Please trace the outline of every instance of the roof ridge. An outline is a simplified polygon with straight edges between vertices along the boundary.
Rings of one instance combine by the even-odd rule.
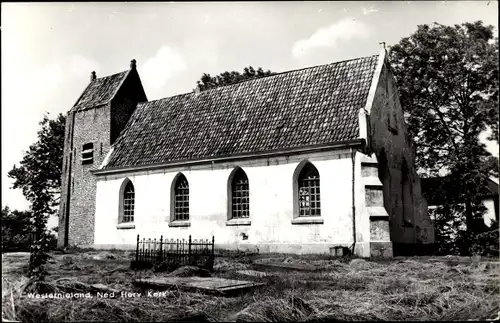
[[[139,104],[117,139],[105,169],[127,166],[151,165],[160,162],[224,156],[326,144],[332,142],[342,142],[359,138],[358,111],[365,105],[378,62],[377,56],[373,55],[277,73],[258,82],[248,83],[262,78],[234,84],[197,93],[193,92],[183,93]],[[278,127],[282,121],[288,122],[284,127]]]
[[[129,69],[127,70],[126,70],[119,72],[103,76],[99,77],[97,77],[94,81],[99,79],[103,79],[108,77],[112,77],[120,74],[126,73],[130,71],[130,69]]]
[[[95,99],[90,92],[95,91],[95,87],[101,87],[105,84],[110,82],[114,82],[115,79],[120,81],[116,85],[115,83],[116,88],[112,89],[110,93],[112,96],[106,100],[103,101],[102,94],[100,94],[101,97],[98,105],[95,101],[93,106],[106,104],[116,95],[117,91],[122,85],[124,81],[127,77],[130,70],[125,70],[120,72],[113,74],[97,78],[89,82],[84,90],[74,104],[70,110],[71,111],[78,107],[80,107],[83,105],[88,104],[89,96],[91,101]]]
[[[358,60],[375,57],[380,55],[376,54],[378,55],[372,55],[349,59],[338,61],[328,63],[324,64],[319,64],[311,66],[280,72],[269,75],[267,75],[260,77],[241,80],[241,81],[229,84],[219,86],[219,87],[216,88],[229,86],[239,84],[245,82],[249,82],[254,81],[259,79],[268,78],[279,75],[286,74],[299,71],[316,68],[318,67],[338,64],[350,61]],[[205,91],[208,91],[213,89],[209,89]]]
[[[325,64],[320,64],[312,66],[305,67],[297,69],[284,71],[269,75],[253,78],[242,80],[234,83],[222,85],[212,88],[205,90],[199,92],[207,93],[219,89],[237,85],[243,83],[256,81],[261,79],[274,77],[276,76],[299,71],[316,68],[318,67],[338,64],[351,61],[364,59],[378,57],[379,53],[374,55],[366,56],[338,61]],[[161,98],[141,103],[142,104],[146,104],[154,102],[182,96],[196,94],[192,91],[189,92],[187,92]]]

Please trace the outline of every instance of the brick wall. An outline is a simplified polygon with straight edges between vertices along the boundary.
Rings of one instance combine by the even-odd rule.
[[[110,147],[110,105],[106,105],[76,113],[74,122],[73,139],[73,147],[72,174],[70,183],[71,187],[69,191],[71,196],[70,201],[69,232],[69,244],[93,244],[96,178],[89,172],[99,167]],[[82,145],[92,142],[94,146],[93,163],[84,165],[81,161],[82,151]]]
[[[89,245],[94,243],[95,220],[96,179],[91,171],[99,168],[109,150],[111,145],[126,125],[138,102],[147,101],[146,96],[138,74],[136,70],[132,70],[110,103],[82,111],[68,113],[65,130],[65,136],[63,166],[61,202],[59,212],[58,246],[62,247],[66,245]],[[93,143],[93,162],[89,164],[82,164],[81,158],[83,144]]]
[[[67,220],[66,211],[69,206],[68,195],[68,181],[70,180],[71,166],[72,162],[70,161],[71,155],[72,137],[73,117],[73,113],[68,113],[66,120],[65,129],[64,147],[63,154],[63,166],[61,182],[61,197],[59,209],[58,243],[58,247],[64,247],[67,243]]]

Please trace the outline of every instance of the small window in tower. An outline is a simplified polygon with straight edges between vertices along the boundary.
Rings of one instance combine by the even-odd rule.
[[[82,164],[92,164],[93,162],[93,143],[88,143],[83,145],[82,150],[81,160]]]

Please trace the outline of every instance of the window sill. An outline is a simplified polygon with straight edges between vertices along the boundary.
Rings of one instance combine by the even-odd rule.
[[[135,229],[135,223],[119,223],[121,224],[117,224],[116,228],[119,229]]]
[[[370,220],[380,220],[384,219],[388,220],[389,218],[389,216],[387,212],[383,206],[368,206],[367,209],[368,213],[370,217]]]
[[[231,219],[227,221],[226,222],[226,226],[240,226],[251,225],[251,220],[249,219]]]
[[[190,227],[190,222],[189,220],[187,221],[173,221],[168,224],[169,227]]]
[[[324,223],[324,219],[319,217],[296,217],[298,218],[294,218],[291,223],[294,224],[322,224]]]

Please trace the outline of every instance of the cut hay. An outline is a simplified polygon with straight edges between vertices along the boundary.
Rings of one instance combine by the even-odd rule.
[[[26,322],[51,321],[276,321],[385,320],[427,321],[450,320],[491,320],[499,315],[500,275],[499,266],[490,260],[485,261],[435,257],[430,260],[416,257],[375,262],[365,259],[333,259],[325,257],[290,255],[265,255],[268,263],[308,264],[322,270],[318,271],[281,271],[272,275],[260,275],[246,279],[265,284],[266,288],[256,289],[240,296],[228,297],[184,291],[180,289],[167,290],[162,297],[147,297],[148,290],[137,289],[131,282],[138,276],[175,275],[187,277],[199,274],[197,269],[181,269],[176,273],[134,272],[129,269],[130,260],[121,259],[123,253],[116,253],[116,259],[94,260],[92,251],[86,251],[88,259],[78,254],[55,255],[56,264],[49,265],[47,281],[27,284],[28,280],[24,277],[27,258],[18,255],[4,257],[2,296],[2,316],[4,320]],[[88,298],[41,299],[28,297],[22,292],[25,285],[34,290],[57,291],[94,291],[99,290],[137,292],[143,293],[142,297]],[[231,279],[242,279],[238,270],[250,270],[255,263],[248,259],[240,257],[215,258],[216,277]],[[264,269],[267,274],[273,271]]]
[[[105,322],[118,321],[122,322],[167,321],[194,321],[209,322],[214,321],[209,315],[205,313],[201,304],[195,306],[182,304],[172,299],[140,297],[141,298],[119,298],[115,299],[97,298],[67,299],[38,299],[30,298],[25,300],[23,307],[19,309],[19,316],[23,318],[22,322],[59,321],[86,321]],[[46,310],[50,307],[50,311]]]
[[[304,321],[313,314],[315,313],[315,308],[313,307],[301,298],[296,296],[289,296],[285,298],[274,298],[268,297],[249,305],[241,311],[236,314],[234,318],[236,322],[274,322],[297,321]]]
[[[216,272],[220,272],[233,271],[249,269],[251,267],[247,264],[243,264],[239,262],[231,261],[226,258],[216,258],[215,260],[214,267],[214,271]]]
[[[363,259],[354,259],[350,261],[349,266],[351,269],[358,270],[369,270],[379,266],[377,264],[373,262],[369,262]]]
[[[190,277],[194,276],[201,277],[210,277],[211,275],[209,271],[205,269],[193,266],[184,266],[175,270],[168,274],[167,275],[167,276],[176,277]]]

